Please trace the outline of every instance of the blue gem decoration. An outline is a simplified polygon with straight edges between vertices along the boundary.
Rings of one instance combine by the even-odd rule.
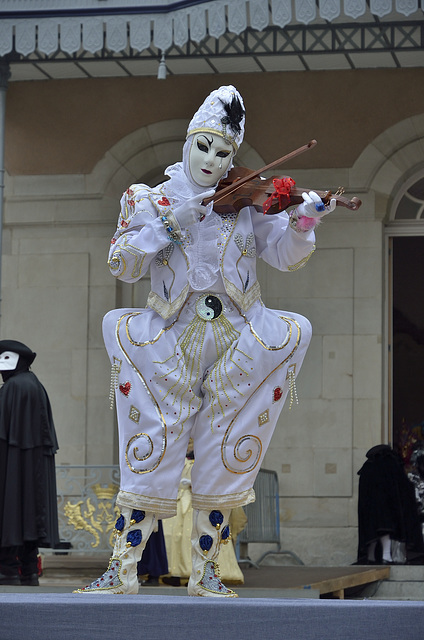
[[[140,510],[133,510],[131,516],[131,520],[137,523],[141,522],[145,517],[145,512]]]
[[[230,528],[227,524],[222,531],[221,536],[222,540],[226,540],[230,535]]]
[[[121,532],[123,529],[125,525],[125,520],[123,516],[121,515],[120,515],[116,522],[115,527],[116,530]]]
[[[207,535],[202,535],[199,539],[199,545],[203,552],[208,552],[211,548],[213,544],[213,540],[211,536]]]
[[[224,520],[223,514],[219,511],[218,510],[214,510],[210,512],[209,519],[211,523],[215,528],[219,528],[223,522]]]
[[[136,530],[130,531],[127,536],[127,543],[130,543],[131,546],[134,547],[138,546],[141,543],[142,539],[142,534],[141,530],[137,529]]]

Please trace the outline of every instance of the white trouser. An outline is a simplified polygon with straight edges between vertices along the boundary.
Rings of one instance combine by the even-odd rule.
[[[175,515],[177,494],[189,438],[193,438],[195,458],[192,474],[193,507],[198,509],[233,508],[254,501],[253,484],[270,441],[280,412],[302,364],[311,336],[311,328],[308,319],[295,314],[267,309],[257,301],[245,315],[241,314],[226,294],[191,294],[176,317],[166,322],[152,309],[128,309],[114,310],[105,316],[103,326],[105,344],[112,364],[112,380],[115,391],[119,430],[121,483],[118,501],[120,505],[152,511],[160,518]]]

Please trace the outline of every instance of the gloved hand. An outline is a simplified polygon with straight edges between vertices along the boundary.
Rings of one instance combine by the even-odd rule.
[[[311,218],[320,218],[333,211],[336,207],[336,199],[332,198],[329,204],[325,205],[318,194],[311,190],[309,193],[303,192],[302,195],[304,202],[297,207],[297,212],[298,216],[305,216]]]
[[[214,195],[215,190],[210,190],[192,197],[187,200],[183,204],[176,208],[173,213],[181,228],[186,228],[198,222],[204,218],[209,210],[207,207],[201,204],[203,200]]]

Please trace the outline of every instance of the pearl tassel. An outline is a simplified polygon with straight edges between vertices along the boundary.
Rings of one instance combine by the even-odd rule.
[[[113,363],[111,367],[111,375],[109,395],[110,407],[111,411],[114,408],[115,392],[118,386],[118,379],[119,373],[121,369],[122,361],[114,357]]]
[[[290,397],[289,410],[291,410],[293,403],[299,404],[296,386],[295,379],[295,371],[296,365],[291,365],[288,370],[287,377],[289,381],[289,389]]]

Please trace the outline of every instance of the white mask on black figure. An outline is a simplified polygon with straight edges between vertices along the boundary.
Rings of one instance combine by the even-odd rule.
[[[15,370],[19,360],[19,354],[11,351],[5,351],[0,354],[0,371],[10,371]]]

